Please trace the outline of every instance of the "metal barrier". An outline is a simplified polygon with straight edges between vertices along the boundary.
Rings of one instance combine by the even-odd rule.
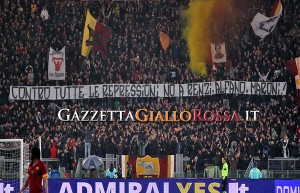
[[[57,158],[42,158],[42,160],[46,165],[46,167],[47,169],[50,164],[53,168],[53,165],[55,167],[56,165],[58,170],[60,168],[59,163],[60,165],[60,160]]]
[[[267,163],[268,171],[273,170],[283,171],[290,170],[288,171],[295,170],[293,171],[300,170],[300,158],[287,158],[279,157],[275,157],[273,158],[269,158]],[[254,157],[253,160],[258,163],[258,167],[260,165],[261,161],[259,157]],[[248,167],[248,169],[251,164],[251,161]]]
[[[300,170],[286,170],[282,171],[274,170],[271,170],[267,171],[267,177],[266,175],[265,179],[300,179]],[[240,179],[247,178],[249,177],[245,175],[247,172],[247,170],[238,170],[234,171],[229,171],[228,177],[231,179]],[[202,172],[203,171],[196,173],[191,172],[189,173],[185,173],[182,175],[177,175],[174,177],[189,178],[203,178],[204,176],[204,171]]]
[[[186,165],[190,160],[190,158],[186,156],[184,157],[183,158],[183,154],[177,154],[175,155],[176,165],[176,170],[175,177],[184,177],[184,173],[185,175],[184,170]]]
[[[266,170],[263,176],[265,178],[274,179],[278,178],[285,179],[294,179],[292,178],[300,179],[300,158],[280,158],[272,158],[268,159],[268,170]],[[190,157],[183,157],[183,154],[176,154],[176,172],[174,176],[176,178],[204,178],[204,171],[193,172],[189,171],[185,171],[186,163],[190,161]],[[229,178],[248,178],[249,172],[253,166],[253,163],[256,161],[260,166],[260,160],[258,157],[254,157],[250,162],[249,166],[248,166],[247,170],[241,170],[229,171]],[[105,168],[103,166],[99,171],[99,177],[105,177],[105,171],[109,166],[112,161],[116,168],[119,164],[120,160],[120,156],[111,154],[106,154],[106,158],[103,158]],[[82,164],[83,158],[80,158],[78,161],[76,172],[70,171],[66,171],[71,177],[80,178],[84,178],[88,177],[88,172],[82,168]],[[59,159],[42,159],[47,164],[55,162],[59,163]]]

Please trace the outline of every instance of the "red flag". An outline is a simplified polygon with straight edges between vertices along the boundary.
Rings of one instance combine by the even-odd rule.
[[[300,58],[299,56],[298,58],[289,60],[285,62],[285,65],[287,69],[293,76],[297,76],[298,74],[298,70],[296,60],[299,60]]]
[[[298,57],[295,59],[289,60],[285,62],[285,65],[288,71],[294,76],[295,76],[296,91],[297,93],[298,108],[300,109],[300,57]]]
[[[112,37],[112,32],[111,28],[108,27],[101,22],[97,22],[96,25],[95,29],[95,33],[98,35],[99,39],[98,38],[98,43],[96,42],[97,43],[93,45],[93,48],[99,51],[103,59],[107,59],[108,52],[107,45],[108,40]]]
[[[98,21],[90,14],[89,10],[88,9],[86,16],[86,20],[85,24],[84,29],[82,44],[82,48],[81,55],[86,57],[88,56],[91,49],[92,48],[93,48],[99,51],[103,59],[107,59],[108,52],[107,47],[107,43],[110,38],[111,38],[112,34],[112,30],[104,24],[102,22]]]

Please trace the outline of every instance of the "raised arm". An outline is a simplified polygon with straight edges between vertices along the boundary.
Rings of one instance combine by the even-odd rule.
[[[55,106],[59,109],[62,109],[62,107],[60,107],[56,104]]]
[[[97,129],[97,128],[94,129],[90,132],[93,133],[98,130]]]
[[[148,138],[144,146],[145,149],[148,145],[149,143],[149,142]]]
[[[105,5],[103,4],[101,9],[103,17],[105,17]]]
[[[270,72],[270,68],[268,72],[265,76],[266,78],[267,79]]]
[[[86,131],[84,131],[78,127],[77,129],[81,132],[84,133]]]
[[[261,75],[261,74],[256,65],[256,69],[258,73],[260,78],[263,79],[265,78]]]

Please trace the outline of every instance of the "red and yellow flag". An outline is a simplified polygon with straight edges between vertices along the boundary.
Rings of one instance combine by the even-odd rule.
[[[88,10],[86,15],[86,19],[84,29],[82,45],[82,50],[81,55],[86,57],[87,56],[88,56],[91,49],[92,48],[93,48],[100,52],[101,55],[103,59],[107,59],[108,52],[107,48],[107,44],[108,40],[112,37],[112,30],[103,23],[98,21],[90,14],[89,10]]]
[[[271,14],[271,17],[276,16],[280,14],[282,10],[282,4],[280,0],[276,0],[273,6]]]

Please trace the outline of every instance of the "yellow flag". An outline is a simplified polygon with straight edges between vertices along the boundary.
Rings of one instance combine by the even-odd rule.
[[[169,46],[170,42],[170,37],[166,34],[160,31],[159,34],[161,44],[166,54],[166,51]]]
[[[83,36],[82,47],[81,55],[86,57],[87,56],[88,56],[90,51],[93,46],[94,45],[91,45],[87,46],[86,43],[87,40],[90,40],[90,29],[94,30],[96,26],[97,20],[90,14],[89,10],[87,10],[86,19],[85,23]]]

